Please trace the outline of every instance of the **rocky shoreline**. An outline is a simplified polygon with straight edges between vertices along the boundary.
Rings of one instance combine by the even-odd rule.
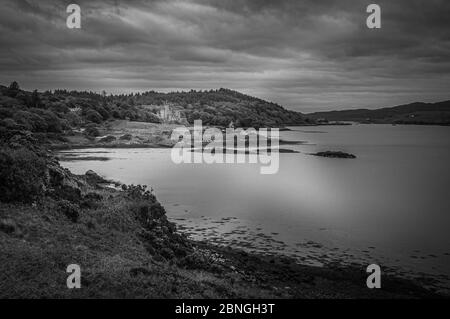
[[[439,294],[419,286],[411,281],[390,276],[383,277],[383,289],[367,289],[366,284],[367,275],[363,266],[342,267],[338,265],[331,267],[317,267],[301,265],[294,259],[278,255],[263,255],[191,240],[177,229],[176,225],[168,220],[164,208],[155,197],[153,190],[141,185],[121,185],[120,190],[104,186],[115,182],[104,179],[91,170],[82,175],[75,175],[60,166],[53,153],[46,151],[30,134],[12,133],[2,138],[2,160],[10,158],[12,164],[19,154],[22,162],[18,167],[7,163],[9,171],[2,170],[2,174],[13,174],[4,177],[2,186],[17,189],[23,188],[29,179],[20,179],[29,175],[35,184],[28,201],[3,194],[0,203],[0,253],[3,257],[0,261],[0,298],[7,298],[373,298],[440,298]],[[66,287],[66,266],[75,263],[79,264],[82,270],[82,289],[70,290]],[[38,162],[42,164],[39,171],[31,170]]]

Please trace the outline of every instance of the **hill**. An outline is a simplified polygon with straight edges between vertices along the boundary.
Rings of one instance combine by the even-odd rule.
[[[99,94],[94,92],[58,90],[41,92],[36,91],[30,92],[21,90],[17,82],[13,82],[8,87],[0,85],[0,126],[25,130],[37,133],[60,133],[76,129],[99,125],[111,120],[125,120],[152,123],[169,123],[183,124],[192,123],[197,119],[201,119],[205,125],[228,126],[231,122],[240,127],[273,127],[291,124],[304,124],[308,122],[303,115],[297,112],[286,110],[280,105],[227,89],[220,89],[216,90],[163,93],[152,91],[142,93],[113,95]]]
[[[418,102],[399,106],[382,108],[373,110],[365,109],[344,110],[340,111],[319,112],[307,114],[306,116],[316,120],[329,121],[352,121],[364,123],[378,123],[401,124],[437,125],[450,125],[450,101],[441,101],[443,102],[431,103],[424,103]]]

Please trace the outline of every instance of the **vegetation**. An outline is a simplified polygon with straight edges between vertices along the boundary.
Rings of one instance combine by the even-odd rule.
[[[17,82],[13,82],[9,87],[0,86],[0,112],[1,118],[0,125],[9,128],[20,129],[43,133],[59,133],[93,124],[98,125],[108,120],[117,119],[154,123],[158,123],[162,120],[158,117],[158,106],[170,105],[177,109],[181,114],[190,123],[197,119],[201,119],[205,125],[228,126],[232,121],[235,126],[249,127],[276,126],[288,124],[303,124],[309,122],[300,113],[287,110],[279,105],[226,89],[199,91],[160,93],[152,91],[133,94],[110,95],[87,92],[60,90],[40,92],[36,90],[29,92],[21,90]]]
[[[193,123],[194,120],[201,119],[204,124],[210,125],[227,126],[233,121],[235,126],[244,127],[250,127],[273,126],[289,124],[303,124],[308,121],[300,113],[287,110],[275,103],[269,102],[231,90],[222,88],[217,90],[201,91],[192,90],[188,92],[184,92],[160,93],[152,91],[128,97],[134,99],[134,104],[150,104],[161,105],[165,103],[170,103],[181,107],[189,123]]]
[[[7,147],[0,149],[0,201],[7,202],[16,201],[27,202],[31,202],[43,195],[46,165],[45,161],[33,152],[24,148],[14,149]]]

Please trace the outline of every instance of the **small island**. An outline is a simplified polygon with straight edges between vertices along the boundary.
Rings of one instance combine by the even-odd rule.
[[[322,151],[324,152],[319,152],[311,154],[311,155],[324,157],[333,158],[343,158],[352,159],[356,158],[356,156],[352,154],[343,152],[341,151]]]

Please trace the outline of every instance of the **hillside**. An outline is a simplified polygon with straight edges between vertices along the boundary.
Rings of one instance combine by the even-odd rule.
[[[204,91],[198,91],[163,93],[151,91],[145,93],[113,95],[74,91],[60,90],[40,92],[36,91],[30,92],[21,90],[17,82],[12,82],[8,87],[0,85],[0,127],[11,129],[27,130],[36,133],[65,133],[82,128],[95,137],[94,128],[112,120],[124,120],[151,123],[160,123],[183,124],[193,123],[197,119],[201,119],[205,125],[228,126],[232,121],[235,126],[244,127],[268,127],[281,126],[289,124],[303,124],[307,122],[303,115],[297,112],[287,110],[279,105],[227,89]]]
[[[362,109],[322,112],[312,113],[305,115],[313,119],[332,121],[353,121],[365,123],[413,124],[427,125],[450,125],[450,101],[441,101],[443,102],[431,103],[422,103],[418,102],[399,106],[376,109],[374,110]]]

